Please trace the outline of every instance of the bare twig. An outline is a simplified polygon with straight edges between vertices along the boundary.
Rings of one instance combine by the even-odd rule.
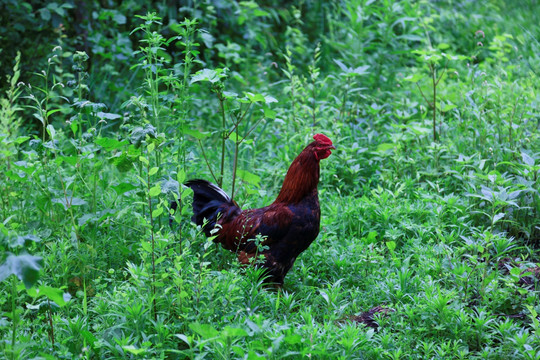
[[[442,72],[441,73],[441,74],[437,80],[435,84],[435,85],[439,85],[438,84],[447,70],[447,67],[449,59],[447,58]]]
[[[414,83],[416,84],[422,96],[427,103],[430,108],[433,108],[433,104],[431,104],[431,102],[427,99],[418,83],[419,82]]]
[[[218,183],[218,180],[214,174],[214,172],[213,172],[210,164],[206,156],[204,149],[200,140],[199,138],[198,141],[198,142],[202,152],[203,158],[204,158],[208,168],[211,174],[211,175],[216,183]]]

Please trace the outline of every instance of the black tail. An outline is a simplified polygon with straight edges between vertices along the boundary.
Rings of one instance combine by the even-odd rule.
[[[192,206],[194,214],[191,220],[198,225],[202,226],[206,236],[210,236],[217,222],[219,216],[227,216],[235,215],[241,212],[237,204],[221,189],[216,185],[205,180],[195,179],[185,183],[186,186],[191,188],[194,193]]]

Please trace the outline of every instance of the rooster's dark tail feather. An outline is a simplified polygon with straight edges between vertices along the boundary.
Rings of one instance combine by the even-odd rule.
[[[191,220],[202,227],[206,236],[211,236],[211,230],[213,230],[220,215],[221,216],[235,214],[241,211],[237,204],[220,188],[216,185],[205,180],[195,179],[185,183],[186,186],[191,188],[194,192],[192,205],[194,214]]]

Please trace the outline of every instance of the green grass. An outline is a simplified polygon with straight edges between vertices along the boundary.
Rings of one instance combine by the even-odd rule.
[[[79,38],[58,37],[62,47],[51,48],[43,66],[32,76],[23,44],[21,57],[0,56],[9,76],[1,78],[0,119],[0,355],[6,358],[178,359],[540,359],[538,248],[540,237],[540,171],[538,14],[534,0],[511,6],[502,1],[390,2],[343,1],[334,5],[324,2],[297,3],[297,7],[224,2],[218,12],[209,2],[182,8],[189,19],[175,24],[170,10],[142,16],[137,10],[144,2],[135,0],[111,13],[99,7],[101,16],[115,16],[112,28],[88,27],[92,56],[74,50]],[[279,291],[263,287],[258,269],[240,267],[234,255],[211,243],[191,222],[190,191],[179,184],[193,177],[221,183],[243,208],[267,206],[276,197],[288,166],[316,132],[329,135],[338,149],[321,163],[321,234],[298,259]],[[119,44],[137,40],[132,57],[121,62],[104,49],[105,34]],[[387,310],[375,315],[376,330],[357,321],[360,315],[378,306]],[[170,201],[178,201],[179,208],[169,226]]]

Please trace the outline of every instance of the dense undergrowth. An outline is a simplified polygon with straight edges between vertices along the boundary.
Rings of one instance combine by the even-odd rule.
[[[516,3],[455,1],[428,2],[346,0],[337,2],[301,2],[286,6],[275,1],[259,7],[256,2],[206,1],[172,9],[156,3],[157,13],[147,12],[151,2],[129,1],[113,10],[94,6],[89,12],[96,25],[66,23],[77,1],[43,7],[8,1],[5,6],[20,17],[18,30],[35,26],[39,18],[22,16],[28,5],[45,21],[65,20],[59,31],[50,31],[47,55],[31,64],[26,48],[3,48],[0,109],[0,340],[0,353],[7,359],[27,358],[294,359],[540,359],[538,248],[540,241],[540,143],[539,130],[540,22],[537,0]],[[190,192],[179,184],[195,176],[218,183],[244,207],[262,207],[274,200],[290,162],[318,131],[330,136],[338,150],[322,163],[320,191],[322,222],[320,237],[299,257],[280,291],[262,288],[258,270],[240,267],[233,256],[206,239],[190,221]],[[388,310],[375,315],[376,329],[360,324],[355,316],[377,306]],[[25,42],[2,25],[2,40]],[[170,214],[170,202],[177,200],[178,212]]]

